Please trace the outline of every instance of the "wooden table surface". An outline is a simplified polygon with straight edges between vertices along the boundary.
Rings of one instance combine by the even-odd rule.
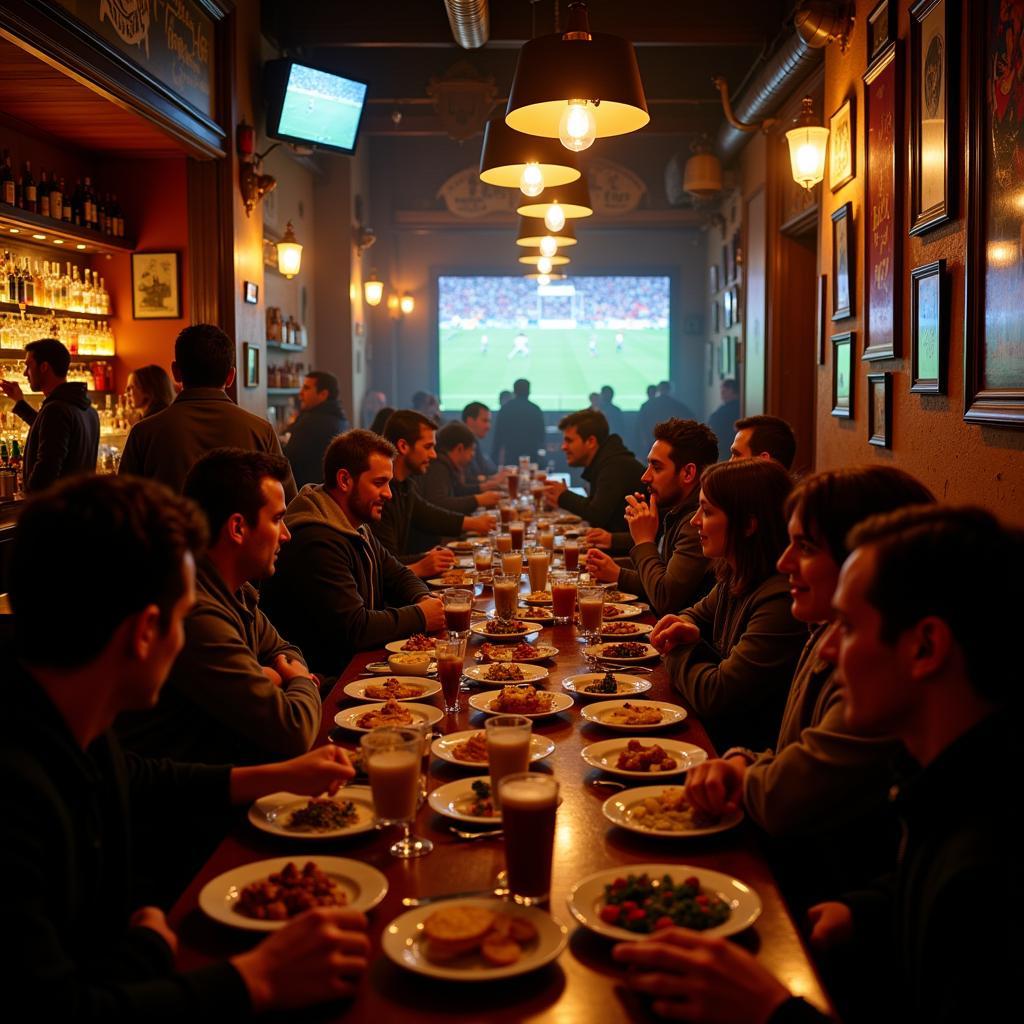
[[[565,901],[570,888],[585,876],[602,869],[645,862],[687,863],[725,872],[751,885],[764,903],[760,920],[735,940],[753,952],[791,990],[826,1010],[830,1006],[773,878],[747,826],[716,835],[688,840],[649,839],[609,825],[600,808],[614,790],[594,784],[604,775],[583,762],[579,751],[589,743],[619,735],[582,719],[577,706],[555,717],[534,721],[534,731],[555,741],[555,753],[532,769],[553,772],[560,782],[562,803],[558,810],[550,909],[554,917],[570,927],[570,942],[557,962],[539,971],[502,982],[462,985],[429,979],[396,967],[378,951],[382,928],[402,912],[401,898],[487,889],[504,866],[502,841],[461,841],[447,830],[448,821],[423,805],[415,830],[435,842],[431,855],[401,862],[387,852],[399,830],[389,829],[334,842],[281,839],[258,831],[245,822],[224,840],[172,910],[170,923],[180,936],[180,966],[187,970],[250,948],[256,937],[210,921],[198,909],[197,896],[205,882],[236,865],[291,854],[297,859],[316,853],[354,858],[375,866],[388,877],[389,893],[370,917],[375,955],[355,1001],[317,1009],[302,1019],[333,1021],[449,1021],[453,1020],[540,1021],[564,1024],[652,1020],[645,1003],[622,985],[623,972],[610,958],[611,942],[576,926]],[[572,626],[544,628],[538,639],[559,648],[546,687],[557,691],[564,676],[588,670]],[[382,652],[372,651],[355,656],[325,702],[320,742],[326,742],[337,710],[354,704],[341,689]],[[678,738],[712,750],[706,732],[692,715],[681,726],[645,735]],[[468,709],[442,720],[436,728],[445,733],[482,726],[486,716]],[[430,788],[479,771],[466,770],[436,759],[431,764]],[[653,686],[646,696],[680,703],[659,663],[650,677]],[[358,734],[333,734],[344,746],[357,747]]]

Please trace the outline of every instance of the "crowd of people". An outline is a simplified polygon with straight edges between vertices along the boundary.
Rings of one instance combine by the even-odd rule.
[[[71,1020],[178,1019],[295,1008],[351,994],[371,955],[362,915],[337,908],[308,911],[246,953],[189,975],[174,972],[175,937],[164,917],[169,879],[189,875],[231,825],[231,809],[271,792],[333,793],[354,771],[338,746],[313,747],[322,719],[322,697],[355,652],[444,626],[443,605],[424,582],[454,565],[445,539],[493,529],[505,462],[536,449],[528,381],[496,413],[475,401],[440,431],[422,392],[414,408],[392,410],[377,429],[347,429],[330,375],[310,374],[303,415],[292,431],[310,458],[286,458],[270,426],[229,401],[235,344],[215,326],[197,325],[180,332],[172,371],[182,390],[172,399],[141,372],[134,379],[151,408],[130,433],[118,476],[96,476],[82,457],[36,487],[19,520],[10,571],[15,650],[5,661],[9,726],[0,757],[8,794],[0,873],[13,882],[5,902],[15,944],[2,969],[15,1016],[54,1010]],[[845,467],[794,477],[795,438],[785,421],[764,415],[720,424],[726,438],[679,411],[668,386],[650,395],[651,434],[637,458],[596,407],[573,412],[558,423],[566,459],[584,472],[585,496],[549,479],[543,500],[587,520],[585,569],[595,579],[641,595],[659,618],[650,636],[682,701],[700,717],[721,754],[687,773],[686,798],[709,815],[742,808],[762,838],[790,906],[808,921],[807,939],[848,1019],[997,1020],[1004,1014],[1023,944],[996,884],[1011,885],[1021,858],[1011,842],[1021,811],[1008,795],[1018,690],[1007,654],[1017,611],[994,583],[1024,572],[1024,536],[983,509],[941,504],[922,483],[893,466]],[[742,946],[676,927],[613,950],[657,1015],[672,1019],[787,1022],[822,1018]],[[92,421],[72,410],[54,425],[46,403],[33,424],[37,453],[51,445],[55,429],[87,442]],[[40,341],[29,347],[30,378],[50,399],[60,388],[60,354]],[[166,825],[185,813],[197,824],[183,849]],[[494,423],[494,463],[482,450]],[[70,582],[89,579],[88,602]],[[95,572],[98,551],[110,569]]]

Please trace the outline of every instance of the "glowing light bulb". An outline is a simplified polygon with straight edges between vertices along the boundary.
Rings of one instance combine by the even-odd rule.
[[[551,283],[551,280],[549,276],[545,274],[540,274],[537,278],[537,282],[538,286],[545,286]]]
[[[559,122],[559,138],[562,145],[571,151],[580,152],[590,147],[595,140],[597,128],[596,119],[586,100],[574,99],[568,101],[568,105]]]
[[[546,256],[542,256],[538,258],[537,268],[539,273],[545,275],[550,274],[552,267],[552,263],[550,258]]]
[[[542,256],[547,257],[551,257],[555,255],[557,251],[557,242],[551,235],[546,235],[541,238],[539,245],[539,250]]]
[[[559,203],[555,200],[547,209],[544,215],[544,222],[547,229],[553,232],[559,232],[564,228],[566,220],[565,214]]]
[[[536,197],[545,189],[543,175],[538,162],[528,162],[525,166],[520,179],[520,189],[523,194],[529,197]]]

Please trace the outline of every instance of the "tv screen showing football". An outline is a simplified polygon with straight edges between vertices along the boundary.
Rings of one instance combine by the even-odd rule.
[[[303,142],[348,153],[354,152],[367,91],[365,83],[289,61],[273,63],[286,65],[280,104],[280,114],[275,123],[271,123],[268,133],[275,137]],[[272,78],[280,78],[282,73],[275,68]]]

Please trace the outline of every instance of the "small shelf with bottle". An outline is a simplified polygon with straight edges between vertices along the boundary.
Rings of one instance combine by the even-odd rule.
[[[266,343],[268,349],[286,352],[301,352],[307,350],[307,346],[299,344],[291,344],[279,341],[268,339]]]
[[[50,318],[59,318],[80,319],[95,322],[105,321],[112,317],[112,313],[96,313],[83,311],[59,309],[48,306],[22,304],[0,299],[0,313],[7,312],[17,314],[23,313],[29,316],[40,316]]]

